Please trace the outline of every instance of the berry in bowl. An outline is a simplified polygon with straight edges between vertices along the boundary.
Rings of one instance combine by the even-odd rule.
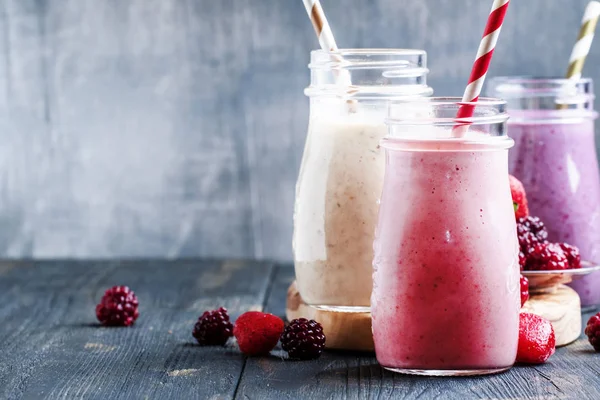
[[[558,285],[569,283],[578,278],[600,269],[597,264],[587,261],[582,261],[578,248],[567,243],[552,243],[547,240],[548,234],[544,224],[538,217],[528,216],[517,219],[517,232],[520,250],[519,261],[523,275],[528,278],[531,293],[545,293],[554,291]]]

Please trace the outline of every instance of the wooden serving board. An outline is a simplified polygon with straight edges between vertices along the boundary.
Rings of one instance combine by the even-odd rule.
[[[523,307],[522,312],[527,312],[542,316],[547,319],[552,323],[555,332],[556,340],[556,346],[564,346],[576,340],[581,335],[581,312],[580,299],[577,293],[572,289],[564,285],[559,285],[556,290],[550,293],[532,295]]]
[[[294,281],[289,288],[287,293],[286,316],[289,321],[293,319],[300,318],[314,319],[322,325],[326,339],[326,348],[337,349],[363,351],[374,351],[374,347],[371,328],[371,320],[370,313],[355,313],[337,312],[321,310],[311,307],[304,303]]]
[[[313,308],[304,303],[294,281],[288,289],[286,309],[286,316],[288,320],[299,318],[313,319],[320,322],[327,338],[326,347],[332,349],[354,350],[361,351],[373,351],[374,347],[372,335],[370,313],[351,313],[327,311]],[[557,346],[563,346],[576,340],[581,333],[581,317],[580,298],[574,290],[561,284],[554,293],[540,294],[533,294],[521,311],[537,314],[549,320],[554,327]]]

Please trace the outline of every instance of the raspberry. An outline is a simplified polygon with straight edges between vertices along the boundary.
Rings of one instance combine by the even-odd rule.
[[[520,313],[519,336],[517,356],[517,362],[532,364],[537,364],[544,363],[555,351],[555,334],[551,323],[547,320],[537,315],[528,313]]]
[[[519,263],[521,272],[523,270],[526,263],[527,258],[523,252],[521,250],[519,253]]]
[[[560,243],[559,245],[563,251],[567,258],[569,264],[569,268],[574,269],[581,268],[581,258],[578,247],[573,246],[566,243]]]
[[[528,217],[517,219],[517,234],[519,241],[520,248],[526,258],[536,244],[547,242],[548,233],[544,224],[538,217],[528,216]]]
[[[324,347],[326,339],[321,325],[317,322],[313,320],[308,320],[304,318],[300,318],[291,321],[289,325],[285,328],[281,338],[282,349],[289,353],[289,358],[305,360],[318,358],[321,354]]]
[[[511,194],[515,211],[515,216],[517,219],[529,216],[529,213],[527,199],[523,185],[518,179],[511,175],[509,175],[509,179]]]
[[[212,311],[205,311],[199,318],[194,327],[192,334],[201,346],[208,346],[212,345],[216,346],[220,345],[223,346],[232,335],[233,327],[226,309],[222,307]]]
[[[564,270],[569,268],[569,263],[567,257],[560,246],[561,245],[550,243],[536,244],[528,255],[525,267],[526,270]]]
[[[284,328],[284,322],[278,317],[272,314],[264,313],[256,311],[250,311],[241,315],[236,321],[233,332],[237,340],[240,350],[247,355],[262,355],[267,354],[275,347]]]
[[[138,308],[138,300],[134,292],[128,286],[115,286],[106,290],[100,302],[96,307],[96,316],[101,323],[106,326],[130,326],[135,322],[139,315]]]
[[[585,333],[588,337],[590,344],[594,347],[595,351],[600,352],[600,312],[590,318],[587,323],[585,330]]]
[[[521,274],[520,279],[520,288],[521,304],[521,308],[529,298],[529,282],[527,278]]]

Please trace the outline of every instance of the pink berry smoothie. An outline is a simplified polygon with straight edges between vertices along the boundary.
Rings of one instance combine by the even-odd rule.
[[[520,301],[519,286],[518,245],[509,185],[507,147],[492,148],[488,145],[430,145],[400,142],[390,138],[384,145],[387,154],[385,175],[375,242],[374,287],[371,301],[374,339],[378,361],[384,367],[397,370],[464,370],[492,372],[508,368],[516,361]]]
[[[517,122],[509,123],[508,135],[515,140],[515,145],[509,154],[509,164],[511,173],[523,182],[527,195],[530,214],[541,218],[547,227],[550,241],[557,242],[565,242],[579,247],[583,259],[600,263],[600,179],[594,137],[594,121],[591,117],[565,123],[547,122],[525,123]],[[600,305],[600,273],[594,273],[576,281],[571,285],[578,291],[583,306]],[[538,121],[551,120],[553,111],[538,111],[535,116]]]

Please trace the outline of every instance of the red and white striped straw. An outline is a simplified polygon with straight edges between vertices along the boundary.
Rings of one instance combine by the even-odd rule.
[[[485,79],[501,30],[505,15],[509,5],[510,0],[494,0],[477,54],[462,100],[464,102],[477,102],[483,87]],[[468,118],[473,116],[475,106],[466,104],[459,107],[456,118]],[[466,131],[463,125],[458,125],[453,130],[461,137]]]

